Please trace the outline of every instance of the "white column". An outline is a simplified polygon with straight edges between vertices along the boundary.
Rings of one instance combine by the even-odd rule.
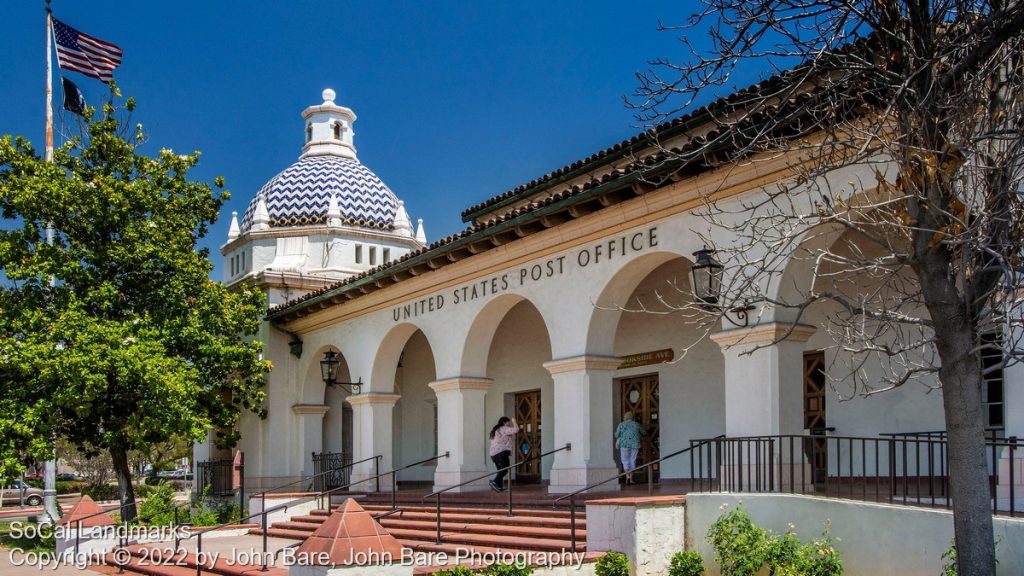
[[[429,383],[430,387],[435,391],[438,401],[438,453],[450,452],[449,457],[438,459],[434,482],[434,491],[456,485],[473,478],[487,474],[487,449],[484,398],[494,380],[484,378],[458,377]],[[454,492],[488,490],[487,480],[451,490]]]
[[[299,448],[301,456],[302,468],[298,475],[302,476],[310,476],[314,474],[314,469],[312,457],[313,452],[322,452],[322,428],[323,416],[329,410],[329,406],[312,404],[297,404],[292,406],[292,412],[296,415],[297,423],[297,434],[299,441]]]
[[[353,463],[380,454],[379,473],[387,472],[393,469],[392,443],[393,439],[393,409],[400,396],[395,394],[377,393],[366,393],[347,397],[346,401],[353,407]],[[378,472],[374,467],[373,460],[353,466],[351,481],[354,482],[375,476]],[[372,491],[376,486],[375,482],[369,481],[352,487],[354,491]],[[391,477],[380,478],[380,490],[390,489]]]
[[[571,450],[556,453],[551,471],[549,493],[567,493],[614,476],[618,472],[614,461],[613,418],[613,373],[622,360],[616,357],[594,356],[580,356],[547,362],[543,365],[554,377],[554,449],[571,443]],[[608,482],[600,490],[618,490],[617,482]]]
[[[817,331],[814,326],[768,323],[751,327],[720,332],[710,337],[721,346],[725,361],[725,433],[727,437],[771,436],[786,434],[802,434],[804,423],[803,390],[803,356],[807,340]],[[764,463],[770,453],[778,467],[773,474],[775,489],[788,490],[793,482],[809,486],[811,470],[804,455],[801,442],[793,442],[791,451],[789,442],[778,442],[769,448],[766,440],[762,443],[731,444],[737,457],[745,459],[741,469],[732,466],[740,461],[725,463],[721,472],[724,478],[732,478],[731,489],[743,489],[745,483],[756,484],[758,475],[767,480],[767,470],[754,470],[755,453],[759,453]]]

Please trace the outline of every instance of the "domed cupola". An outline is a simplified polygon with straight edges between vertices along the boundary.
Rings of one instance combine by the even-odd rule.
[[[271,303],[282,301],[396,260],[427,244],[421,220],[414,226],[406,207],[382,181],[357,159],[352,130],[356,117],[351,109],[335,104],[334,90],[323,90],[323,102],[303,110],[305,141],[299,159],[269,180],[250,201],[240,221],[233,212],[226,243],[220,248],[224,259],[224,278],[229,285],[244,281],[267,287]]]
[[[376,174],[358,161],[353,141],[353,124],[357,116],[348,108],[336,105],[334,90],[328,89],[323,92],[324,103],[304,109],[306,142],[299,160],[270,179],[248,205],[241,222],[240,233],[269,228],[335,224],[384,231],[393,230],[398,212],[398,199]],[[333,196],[339,214],[335,222],[329,222],[328,214]]]

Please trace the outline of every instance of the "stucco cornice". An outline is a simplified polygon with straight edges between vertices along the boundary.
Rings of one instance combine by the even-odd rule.
[[[493,383],[493,379],[487,378],[465,377],[458,377],[436,381],[427,385],[437,393],[455,390],[481,390],[485,391],[489,389]]]
[[[318,415],[322,416],[329,411],[329,407],[325,405],[305,404],[297,404],[292,406],[292,413],[299,415]]]
[[[622,359],[618,357],[587,355],[554,360],[544,363],[543,367],[549,371],[552,375],[570,372],[597,370],[613,371],[621,364]]]
[[[768,323],[746,328],[730,330],[710,335],[711,339],[723,348],[734,346],[739,344],[746,345],[763,345],[781,341],[800,342],[805,342],[817,331],[816,327],[802,324],[774,323]]]
[[[353,406],[374,404],[389,405],[393,406],[401,397],[401,395],[385,393],[364,393],[366,394],[350,395],[344,400]]]

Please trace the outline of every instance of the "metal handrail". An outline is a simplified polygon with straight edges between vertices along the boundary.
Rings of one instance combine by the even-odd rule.
[[[322,476],[335,473],[355,465],[381,456],[378,455],[356,462],[345,464],[337,468],[332,468],[316,474],[308,476],[304,476],[298,480],[294,481],[267,489],[253,496],[260,496],[277,491],[292,486],[310,481]]]
[[[315,475],[308,477],[266,490],[256,495],[260,497],[261,501],[261,508],[265,508],[266,495],[274,491],[307,481],[320,476],[337,472],[371,460],[375,460],[375,471],[379,466],[379,462],[383,455],[375,455],[358,461],[345,464],[338,468],[333,468]],[[376,490],[379,491],[379,483]]]
[[[490,477],[489,473],[431,493],[421,498],[424,500],[433,496],[436,500],[436,544],[442,544],[441,527],[441,494],[449,491]],[[552,454],[566,450],[571,451],[571,443],[566,443],[563,447],[552,450],[522,461],[515,462],[505,467],[496,470],[495,474],[504,471],[510,471],[516,467],[525,463],[541,459]],[[510,477],[508,485],[508,517],[513,516],[513,484]]]
[[[576,544],[576,508],[575,499],[577,495],[612,481],[620,479],[637,471],[660,463],[666,460],[690,451],[697,447],[725,437],[724,434],[713,439],[703,440],[696,444],[692,444],[688,447],[659,458],[627,472],[625,471],[617,475],[562,496],[556,499],[551,503],[554,505],[568,498],[570,501],[571,542],[572,550],[575,550]],[[647,470],[647,475],[648,495],[653,494],[653,475],[651,470]]]
[[[379,492],[379,479],[385,476],[392,475],[391,494],[392,492],[392,512],[397,508],[397,472],[444,458],[450,457],[450,451],[447,451],[443,454],[437,455],[390,471],[382,473],[350,483],[344,486],[337,487],[317,493],[318,507],[323,508],[323,497],[328,497],[328,508],[330,501],[330,496],[335,492],[372,480],[378,481],[377,482]]]
[[[230,526],[242,523],[258,516],[261,517],[262,547],[261,566],[260,571],[267,572],[267,515],[272,512],[288,509],[288,504],[282,504],[272,508],[263,510],[259,513],[211,527],[205,527],[182,538],[176,543],[175,551],[177,551],[181,541],[188,540],[195,536],[197,539],[197,546],[195,556],[196,572],[196,576],[202,576],[201,571],[203,566],[201,562],[202,556],[202,535],[206,532],[212,532]]]

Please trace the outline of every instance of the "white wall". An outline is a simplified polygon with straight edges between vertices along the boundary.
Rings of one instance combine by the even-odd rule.
[[[714,558],[714,551],[705,539],[709,527],[722,513],[723,504],[733,508],[742,505],[757,525],[782,534],[791,522],[801,540],[807,542],[821,535],[826,522],[830,522],[830,532],[836,539],[835,546],[843,555],[844,573],[880,576],[934,576],[940,573],[942,564],[941,555],[949,548],[953,533],[952,513],[947,511],[791,495],[767,494],[688,494],[686,505],[686,549],[699,551],[704,557],[709,576],[719,574]],[[1024,575],[1024,519],[1000,518],[993,519],[997,544],[998,575]]]
[[[615,355],[620,356],[669,348],[675,351],[676,359],[671,363],[644,366],[616,371],[616,379],[655,373],[659,375],[661,454],[667,454],[689,446],[689,440],[716,436],[724,431],[725,406],[724,385],[724,358],[718,345],[708,339],[703,339],[682,358],[681,349],[694,343],[700,335],[678,314],[635,313],[624,312],[619,322],[615,340]],[[687,297],[670,284],[675,284],[684,290],[689,290],[688,265],[681,258],[660,265],[637,286],[625,308],[638,309],[637,303],[642,302],[645,309],[660,312],[669,309],[657,299],[656,292],[669,304],[676,304]],[[668,479],[690,477],[690,457],[683,455],[663,463],[660,477]],[[615,423],[622,421],[618,385],[615,394]],[[613,450],[613,441],[608,439],[608,449]]]
[[[437,399],[433,391],[427,385],[435,379],[435,367],[432,353],[426,338],[422,332],[417,331],[410,337],[402,356],[402,367],[396,371],[396,393],[402,396],[394,407],[393,448],[393,463],[396,468],[436,455],[436,436],[434,415]],[[399,481],[433,481],[435,463],[426,465],[411,468],[401,473]]]
[[[553,381],[550,374],[541,364],[552,359],[547,330],[539,313],[528,301],[522,301],[514,306],[501,321],[492,341],[487,363],[487,377],[494,380],[485,397],[485,430],[489,431],[501,416],[515,417],[509,398],[516,392],[541,389],[541,442],[543,451],[550,451],[554,444],[554,420]],[[542,460],[542,478],[548,478],[553,459],[549,457]],[[487,458],[488,465],[493,466]]]

